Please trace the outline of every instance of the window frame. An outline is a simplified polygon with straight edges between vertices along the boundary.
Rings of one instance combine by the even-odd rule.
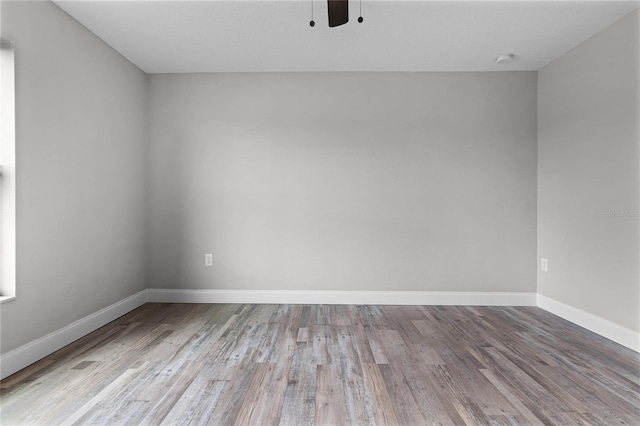
[[[14,43],[0,37],[0,303],[16,299],[16,197],[15,122],[15,54]]]

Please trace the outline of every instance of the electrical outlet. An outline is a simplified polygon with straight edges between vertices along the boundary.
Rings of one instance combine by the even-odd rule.
[[[541,270],[545,272],[548,272],[548,259],[546,258],[541,258]]]
[[[213,265],[213,255],[211,254],[205,254],[205,266],[210,267],[214,266]]]

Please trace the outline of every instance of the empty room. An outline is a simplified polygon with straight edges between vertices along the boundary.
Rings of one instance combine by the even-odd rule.
[[[559,425],[640,425],[640,1],[162,0],[0,0],[0,424],[5,425]]]

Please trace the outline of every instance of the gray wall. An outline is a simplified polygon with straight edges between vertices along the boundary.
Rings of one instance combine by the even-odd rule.
[[[502,73],[420,73],[190,74],[150,76],[150,286],[159,288],[220,289],[423,290],[536,292],[536,72],[506,72]],[[214,253],[215,268],[204,268],[204,253]]]
[[[539,147],[538,226],[538,255],[549,259],[549,272],[538,272],[538,293],[584,310],[636,331],[640,330],[640,301],[639,250],[640,220],[636,214],[640,206],[639,145],[639,74],[639,12],[636,11],[540,70],[538,88]],[[608,211],[621,216],[609,216]]]
[[[0,305],[2,353],[7,352],[146,288],[146,246],[145,217],[147,116],[147,76],[50,2],[2,2],[2,37],[15,41],[16,79],[17,188],[17,300]]]

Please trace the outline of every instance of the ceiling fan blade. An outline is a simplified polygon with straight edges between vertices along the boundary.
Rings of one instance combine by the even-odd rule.
[[[348,0],[327,0],[328,8],[328,17],[329,27],[333,27],[345,24],[349,21],[348,12]]]

